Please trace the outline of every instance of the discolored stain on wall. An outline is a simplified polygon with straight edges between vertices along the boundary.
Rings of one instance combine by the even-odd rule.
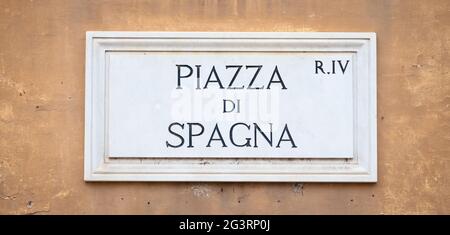
[[[89,1],[52,0],[30,1],[2,0],[0,7],[0,214],[209,214],[413,214],[450,214],[450,165],[450,76],[449,71],[450,1],[444,0],[395,0],[345,0],[341,1],[321,0],[296,0],[166,1],[121,1],[117,0]],[[129,183],[123,182],[87,183],[83,181],[85,31],[94,30],[141,31],[259,31],[376,32],[378,44],[378,146],[379,182],[375,184],[291,183]]]

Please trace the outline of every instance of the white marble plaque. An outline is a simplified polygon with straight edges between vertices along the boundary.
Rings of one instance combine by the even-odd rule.
[[[130,32],[88,32],[86,50],[86,97],[85,180],[142,181],[361,181],[370,182],[376,180],[376,63],[375,33],[164,33]]]

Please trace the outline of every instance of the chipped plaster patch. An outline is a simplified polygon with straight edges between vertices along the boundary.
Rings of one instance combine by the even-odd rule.
[[[195,197],[199,197],[208,198],[210,196],[211,190],[208,186],[204,185],[197,184],[199,185],[193,185],[191,188],[191,190],[193,194]]]

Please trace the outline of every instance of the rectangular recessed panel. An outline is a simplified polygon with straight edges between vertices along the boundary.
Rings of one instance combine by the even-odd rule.
[[[331,158],[351,158],[353,154],[353,68],[352,53],[247,52],[110,52],[107,54],[108,126],[108,148],[110,157],[294,157]]]
[[[377,182],[376,70],[376,37],[374,33],[298,33],[192,32],[88,32],[86,42],[85,181],[230,181]]]

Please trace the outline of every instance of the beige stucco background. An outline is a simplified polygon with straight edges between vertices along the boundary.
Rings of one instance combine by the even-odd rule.
[[[196,214],[201,213],[236,214],[354,214],[450,214],[450,62],[450,0],[375,0],[245,1],[236,0],[156,1],[14,0],[0,0],[0,214]],[[147,31],[303,31],[376,32],[378,39],[378,150],[379,182],[375,184],[339,183],[128,183],[84,183],[83,178],[84,87],[85,34],[88,30]]]

